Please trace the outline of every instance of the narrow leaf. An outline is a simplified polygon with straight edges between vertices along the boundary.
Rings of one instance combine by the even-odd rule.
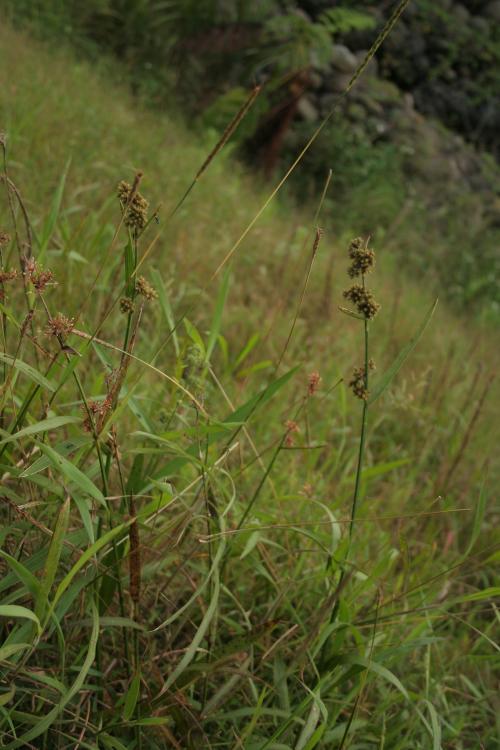
[[[437,305],[438,301],[437,298],[426,314],[416,333],[408,343],[401,351],[393,363],[375,384],[370,393],[367,404],[372,405],[380,396],[385,391],[401,368],[404,363],[413,350],[423,334],[433,315]]]
[[[17,605],[0,605],[0,617],[16,619],[18,618],[31,620],[36,624],[39,631],[40,631],[40,623],[38,618],[33,611],[30,610],[25,607]]]
[[[139,695],[141,680],[141,675],[139,671],[133,677],[125,698],[125,702],[123,712],[123,719],[128,722],[133,716]]]
[[[20,372],[25,375],[38,385],[53,393],[56,389],[55,385],[35,369],[18,358],[15,358],[10,355],[4,353],[0,353],[0,361],[12,366]]]
[[[81,419],[77,417],[67,417],[61,416],[46,419],[24,428],[19,431],[0,441],[0,445],[18,440],[18,439],[48,431],[56,429],[67,424],[81,422]]]
[[[218,295],[207,345],[206,360],[209,361],[219,335],[222,321],[222,317],[229,289],[229,267],[227,267],[224,273]]]
[[[38,618],[41,618],[46,608],[48,597],[54,581],[62,551],[69,520],[70,504],[69,496],[64,502],[59,512],[54,531],[50,544],[43,575],[41,589],[37,598],[35,608],[35,612]]]
[[[72,463],[65,458],[51,447],[45,444],[39,443],[40,449],[47,455],[51,462],[69,481],[73,483],[81,490],[105,506],[105,499],[102,493],[88,477]]]

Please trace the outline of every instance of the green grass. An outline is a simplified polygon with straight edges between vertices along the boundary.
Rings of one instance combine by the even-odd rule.
[[[349,244],[358,227],[341,238],[327,231],[311,264],[315,209],[274,200],[242,242],[238,242],[270,192],[231,160],[230,147],[217,156],[178,212],[168,217],[215,142],[196,143],[178,119],[149,112],[126,93],[114,72],[97,70],[4,28],[0,32],[0,99],[9,177],[20,193],[32,226],[33,254],[56,279],[39,294],[28,277],[5,281],[1,444],[3,577],[0,585],[1,647],[0,735],[4,747],[67,748],[213,748],[376,749],[498,747],[497,653],[498,541],[493,493],[498,477],[498,427],[492,405],[499,388],[491,381],[498,359],[491,331],[438,307],[413,351],[379,398],[368,406],[365,447],[358,462],[362,405],[346,385],[364,358],[363,323],[342,313]],[[381,245],[370,285],[383,308],[370,325],[369,353],[378,363],[369,385],[374,396],[423,323],[434,297],[400,271],[397,257]],[[122,178],[132,182],[138,169],[145,173],[139,189],[160,213],[137,241],[122,223],[115,187]],[[13,237],[2,250],[4,269],[16,268],[28,248],[22,211],[11,189],[19,240],[17,245],[3,178],[0,227]],[[78,332],[98,336],[91,342],[74,332],[59,340],[45,329],[58,312],[75,319]],[[134,279],[141,274],[157,288],[157,301],[136,296]],[[135,301],[135,314],[123,315],[117,301],[126,294]],[[308,375],[317,370],[322,378],[318,392],[308,396]],[[356,515],[353,523],[352,506],[357,472]],[[230,262],[214,273],[237,243]],[[300,429],[287,435],[291,419]]]

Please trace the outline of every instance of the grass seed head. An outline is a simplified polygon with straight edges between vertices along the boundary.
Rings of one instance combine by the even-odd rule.
[[[117,188],[117,192],[124,214],[124,221],[125,225],[138,231],[144,228],[147,222],[147,216],[149,205],[148,201],[137,190],[138,179],[132,187],[127,181],[121,181]]]
[[[308,395],[311,396],[315,394],[319,387],[321,382],[321,378],[320,374],[316,371],[309,373],[308,380]]]
[[[74,326],[74,318],[69,318],[61,313],[59,313],[51,318],[46,328],[46,334],[58,337],[63,339],[70,334]]]
[[[285,423],[286,432],[285,445],[287,447],[292,447],[294,444],[293,438],[293,434],[300,431],[299,425],[293,420],[287,420]]]
[[[371,292],[363,286],[359,284],[355,284],[343,292],[343,296],[355,305],[359,313],[367,319],[372,319],[377,313],[380,308],[380,306],[375,300]]]
[[[132,299],[128,297],[122,297],[119,303],[120,311],[125,314],[129,314],[134,313],[135,305]]]
[[[349,386],[357,398],[361,399],[366,401],[368,397],[369,393],[366,387],[366,375],[364,367],[354,368],[353,373]]]
[[[53,273],[47,269],[43,269],[41,265],[37,263],[32,257],[23,259],[23,271],[25,276],[27,276],[37,292],[41,294],[49,284],[54,284],[55,282]]]
[[[146,300],[151,301],[157,299],[158,294],[152,285],[142,276],[139,276],[136,282],[136,293],[143,296]]]

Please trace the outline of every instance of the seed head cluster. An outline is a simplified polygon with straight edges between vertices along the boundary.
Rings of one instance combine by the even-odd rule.
[[[355,283],[353,286],[343,292],[344,297],[353,303],[361,315],[367,319],[374,318],[380,308],[380,305],[375,300],[371,292],[363,286]]]
[[[349,256],[352,261],[351,265],[348,270],[348,273],[351,278],[359,277],[371,271],[375,264],[375,256],[374,251],[368,248],[365,244],[362,238],[354,238],[351,242],[349,249]]]
[[[287,447],[291,447],[294,445],[293,434],[300,431],[299,425],[295,421],[291,420],[286,420],[285,425],[286,430],[285,445]]]
[[[50,270],[45,269],[32,258],[25,258],[23,266],[24,270],[24,275],[28,277],[37,292],[42,293],[49,284],[55,283],[53,274]]]
[[[321,378],[320,374],[316,371],[309,373],[308,380],[308,395],[313,396],[319,388],[321,382]]]
[[[0,269],[0,284],[16,279],[18,277],[18,273],[16,270],[12,270],[8,271],[4,269]]]
[[[46,334],[55,336],[60,339],[63,339],[70,334],[74,326],[74,318],[69,318],[61,313],[59,313],[51,318],[46,329]]]
[[[374,318],[381,306],[375,300],[372,294],[366,287],[364,281],[365,275],[371,271],[375,264],[375,252],[369,248],[363,239],[358,237],[352,240],[350,244],[348,253],[352,263],[348,269],[348,273],[351,278],[355,278],[362,277],[362,284],[355,283],[348,289],[344,291],[343,295],[347,299],[356,307],[358,312],[366,319]]]
[[[366,386],[367,380],[366,375],[366,371],[364,367],[354,368],[352,377],[349,386],[356,397],[366,401],[369,395],[369,392]],[[374,361],[370,358],[368,365],[369,369],[372,370],[376,369]]]
[[[122,297],[119,303],[120,311],[124,314],[130,314],[134,312],[135,306],[134,301],[129,297]]]
[[[147,215],[149,204],[147,200],[142,196],[140,192],[135,189],[126,181],[121,181],[118,186],[117,191],[124,215],[124,221],[125,225],[137,231],[143,229],[147,222]]]
[[[93,400],[89,400],[86,405],[82,404],[82,409],[85,415],[83,422],[83,427],[86,432],[93,432],[97,427],[99,422],[103,420],[110,408],[111,404],[109,397],[108,397],[101,401]]]
[[[158,294],[152,285],[142,276],[139,276],[136,282],[136,293],[143,296],[146,300],[150,301],[158,298]]]

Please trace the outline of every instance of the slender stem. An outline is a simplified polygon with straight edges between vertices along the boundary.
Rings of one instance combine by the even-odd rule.
[[[368,405],[365,399],[363,404],[359,448],[355,484],[351,511],[351,515],[349,529],[349,547],[352,536],[353,526],[355,521],[358,502],[365,445],[366,436],[367,418]],[[369,346],[368,322],[365,318],[364,325],[365,355],[364,371],[365,385],[366,392],[368,390],[368,382],[369,360],[368,354]]]

